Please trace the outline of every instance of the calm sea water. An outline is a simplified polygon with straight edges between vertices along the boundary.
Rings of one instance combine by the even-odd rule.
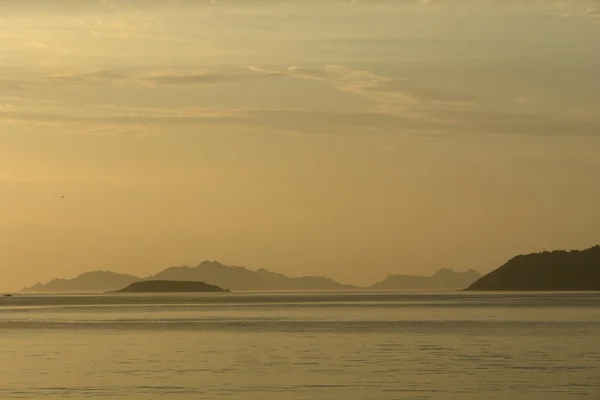
[[[159,399],[336,400],[432,399],[437,400],[600,399],[600,294],[545,293],[527,294],[485,294],[463,293],[419,294],[364,293],[244,294],[179,295],[19,296],[0,299],[0,399]]]

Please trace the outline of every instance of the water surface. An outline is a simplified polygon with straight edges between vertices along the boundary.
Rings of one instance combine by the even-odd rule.
[[[252,400],[415,399],[511,399],[600,399],[600,294],[588,293],[269,293],[194,294],[190,295],[96,295],[44,296],[22,295],[0,299],[0,398],[47,399],[206,399],[235,398]]]

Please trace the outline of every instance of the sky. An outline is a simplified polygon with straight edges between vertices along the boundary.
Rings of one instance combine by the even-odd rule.
[[[489,272],[517,254],[556,249],[582,249],[600,243],[600,40],[600,0],[463,0],[0,0],[0,290],[16,290],[34,283],[100,269],[147,276],[172,265],[195,265],[206,259],[255,269],[264,268],[294,276],[320,275],[355,284],[370,284],[394,273],[430,274],[441,268]]]

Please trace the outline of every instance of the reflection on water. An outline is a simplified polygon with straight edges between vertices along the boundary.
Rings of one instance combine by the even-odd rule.
[[[0,300],[0,398],[103,399],[228,398],[259,399],[441,399],[598,399],[600,380],[600,294],[588,293],[494,293],[490,294],[466,293],[395,294],[391,293],[235,293],[230,294],[186,295],[17,296]]]

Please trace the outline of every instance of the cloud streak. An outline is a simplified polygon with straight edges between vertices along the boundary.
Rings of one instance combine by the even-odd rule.
[[[209,71],[149,71],[145,73],[130,74],[107,70],[97,70],[92,72],[66,73],[61,73],[46,77],[24,81],[19,81],[7,79],[0,79],[0,89],[21,89],[54,86],[100,86],[123,85],[156,86],[179,86],[210,85],[233,82],[252,81],[280,76],[275,74],[233,74],[217,73]]]
[[[24,89],[28,87],[27,83],[22,81],[17,80],[5,79],[0,79],[0,90],[8,91]]]
[[[43,82],[58,85],[102,85],[111,84],[117,82],[122,82],[126,80],[126,76],[118,73],[105,70],[101,70],[99,71],[80,73],[67,73],[54,75],[45,79]]]
[[[166,72],[162,73],[153,73],[147,76],[134,79],[134,82],[146,83],[155,86],[165,85],[166,86],[176,86],[197,85],[214,84],[243,81],[248,80],[254,80],[274,77],[277,75],[268,74],[264,74],[260,76],[250,75],[246,75],[220,74],[208,72],[185,72],[179,73]]]
[[[47,110],[31,111],[12,108],[0,108],[0,125],[4,123],[30,124],[55,127],[62,133],[129,135],[142,136],[158,134],[174,134],[185,131],[202,133],[202,129],[223,128],[251,131],[255,133],[273,132],[311,136],[361,137],[374,134],[387,135],[409,134],[434,136],[445,135],[499,134],[508,135],[549,136],[563,135],[576,136],[600,135],[600,121],[575,116],[553,117],[520,113],[507,113],[478,110],[452,110],[441,108],[423,108],[405,112],[388,113],[384,112],[336,112],[297,110],[221,109],[212,108],[160,109],[137,109],[111,113],[108,108],[94,108],[87,111],[70,114]]]
[[[53,127],[65,133],[101,135],[134,135],[141,136],[220,127],[258,132],[274,132],[303,135],[329,135],[341,137],[380,135],[416,134],[429,136],[477,134],[554,135],[595,135],[600,133],[600,121],[590,117],[584,118],[572,113],[561,115],[540,115],[522,112],[488,111],[469,94],[439,90],[409,80],[386,77],[371,71],[340,65],[327,65],[321,68],[294,66],[278,69],[249,66],[246,73],[231,74],[196,70],[172,71],[152,71],[144,73],[125,73],[108,70],[59,74],[39,80],[27,81],[23,86],[35,87],[137,85],[155,88],[209,85],[265,79],[287,79],[320,81],[339,91],[371,100],[375,107],[359,112],[337,112],[314,109],[259,109],[255,107],[239,108],[205,108],[191,107],[158,109],[154,108],[113,106],[105,107],[90,104],[82,106],[59,104],[3,104],[0,108],[0,124],[35,124]],[[529,104],[529,98],[522,97],[520,103]]]
[[[472,103],[475,99],[467,94],[444,91],[426,87],[405,79],[395,79],[381,76],[368,70],[359,70],[340,65],[328,65],[321,69],[308,68],[297,66],[292,66],[282,71],[268,69],[252,66],[247,67],[252,71],[273,76],[285,76],[300,79],[309,79],[329,82],[342,91],[366,97],[376,102],[412,105],[423,103]]]

